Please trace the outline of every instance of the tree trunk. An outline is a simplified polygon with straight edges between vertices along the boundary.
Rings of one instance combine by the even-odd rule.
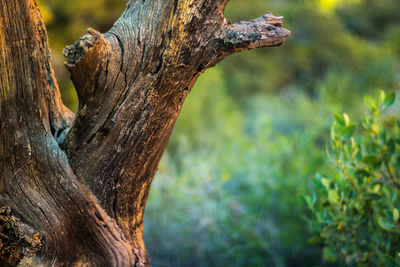
[[[152,180],[184,101],[200,74],[231,54],[247,49],[281,45],[290,32],[282,28],[282,18],[268,13],[254,21],[232,24],[224,18],[223,12],[228,0],[131,0],[122,16],[108,33],[102,34],[92,29],[73,45],[64,49],[66,63],[79,97],[79,108],[75,116],[62,103],[52,67],[46,31],[34,0],[0,0],[0,207],[0,265],[16,265],[23,259],[33,265],[58,266],[144,266],[149,264],[143,238],[143,213]]]

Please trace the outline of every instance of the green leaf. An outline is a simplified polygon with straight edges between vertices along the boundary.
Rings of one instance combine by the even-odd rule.
[[[314,208],[313,207],[313,202],[311,197],[307,195],[299,195],[298,197],[300,200],[301,201],[310,209]]]
[[[348,139],[350,138],[355,134],[356,130],[356,125],[352,125],[345,127],[343,131],[342,138],[344,139]]]
[[[330,187],[330,181],[326,178],[321,178],[321,182],[324,187],[324,188],[328,190]]]
[[[381,188],[381,184],[377,183],[373,185],[372,191],[377,194],[378,194]]]
[[[343,113],[343,117],[344,123],[345,126],[349,126],[350,124],[350,117],[347,115],[349,114]]]
[[[378,219],[378,224],[383,230],[390,231],[394,226],[391,220],[390,220],[385,217],[379,216]]]
[[[395,259],[390,256],[391,255],[385,254],[381,254],[381,260],[383,264],[387,267],[394,267],[399,266],[396,263]]]
[[[341,115],[337,113],[333,114],[334,117],[336,122],[341,126],[345,126],[345,121]]]
[[[394,208],[393,211],[393,220],[396,222],[399,220],[400,216],[399,210],[396,208]]]
[[[379,157],[375,155],[369,155],[367,156],[366,156],[362,158],[362,162],[368,164],[376,164],[381,162],[381,161],[380,157]]]
[[[391,197],[396,195],[393,191],[392,187],[386,184],[386,185],[383,186],[382,191],[385,196],[390,199]]]
[[[332,204],[337,204],[339,200],[339,196],[337,192],[334,190],[329,190],[328,193],[328,201]]]
[[[395,151],[395,141],[392,137],[391,140],[390,138],[387,144],[388,149],[386,153],[389,153],[387,154],[392,155]]]
[[[364,102],[367,107],[372,110],[376,110],[378,107],[376,100],[374,99],[370,96],[366,94],[364,97]]]
[[[393,92],[389,94],[385,97],[385,99],[383,105],[384,108],[388,108],[394,104],[396,98],[396,94]]]
[[[373,123],[371,126],[371,131],[376,135],[378,135],[380,130],[380,125],[377,123]]]
[[[385,97],[385,92],[383,90],[379,90],[377,94],[378,103],[380,104],[380,105],[384,103]]]
[[[336,139],[336,134],[335,127],[331,127],[330,132],[330,137],[332,141],[335,141]]]
[[[315,178],[313,180],[314,185],[318,188],[321,189],[325,188],[324,187],[321,181],[322,176],[318,173],[315,176]]]
[[[356,155],[356,158],[355,158],[357,162],[361,162],[362,158],[362,154],[360,149],[359,149]]]

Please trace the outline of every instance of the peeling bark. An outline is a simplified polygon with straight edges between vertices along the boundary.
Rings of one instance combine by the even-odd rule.
[[[282,27],[282,17],[275,17],[269,12],[254,21],[232,24],[222,15],[228,0],[130,0],[124,13],[109,32],[102,34],[92,29],[73,45],[65,47],[66,64],[79,96],[79,109],[75,116],[62,104],[52,68],[46,32],[34,0],[0,1],[0,174],[0,205],[15,210],[15,216],[42,238],[43,247],[34,257],[35,262],[55,266],[82,264],[90,266],[144,266],[149,264],[143,238],[143,215],[152,180],[184,101],[199,75],[233,53],[254,48],[281,45],[291,33]],[[24,243],[21,248],[30,246]]]

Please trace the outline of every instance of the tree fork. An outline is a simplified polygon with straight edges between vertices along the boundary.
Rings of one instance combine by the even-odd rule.
[[[130,0],[125,11],[109,32],[102,34],[92,29],[73,45],[65,48],[66,64],[79,97],[79,107],[75,117],[62,103],[51,65],[46,32],[35,2],[31,0],[0,1],[0,108],[1,112],[0,131],[1,146],[0,151],[0,205],[11,208],[24,225],[28,226],[44,246],[33,259],[44,265],[57,265],[87,264],[91,266],[140,266],[149,265],[143,238],[143,213],[152,180],[184,101],[199,75],[233,53],[254,48],[281,45],[291,33],[282,27],[282,17],[273,16],[270,12],[255,20],[232,24],[222,15],[228,0]],[[30,249],[26,256],[32,256],[38,249]],[[22,242],[25,247],[31,243]]]

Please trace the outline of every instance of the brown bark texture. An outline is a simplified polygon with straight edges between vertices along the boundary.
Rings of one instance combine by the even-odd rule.
[[[143,239],[143,215],[152,180],[184,101],[199,75],[233,53],[248,49],[281,45],[291,33],[282,27],[282,17],[277,17],[268,12],[264,16],[250,21],[233,24],[224,18],[223,12],[228,0],[132,0],[128,2],[126,10],[107,33],[102,34],[92,29],[73,45],[64,48],[66,64],[79,97],[79,109],[75,115],[63,105],[52,67],[46,31],[35,0],[0,0],[0,265],[14,266],[25,260],[31,265],[54,266],[143,266],[150,265]]]

